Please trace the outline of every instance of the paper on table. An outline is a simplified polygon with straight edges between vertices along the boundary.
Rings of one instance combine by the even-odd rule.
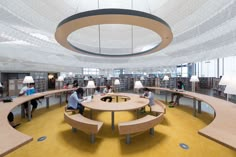
[[[82,101],[85,102],[91,102],[92,101],[92,97],[90,96],[85,97],[83,98],[87,100]],[[87,98],[88,99],[86,99],[86,98]]]

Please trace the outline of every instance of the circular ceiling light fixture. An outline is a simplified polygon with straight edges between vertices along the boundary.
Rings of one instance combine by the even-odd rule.
[[[158,51],[164,48],[169,45],[173,38],[173,35],[171,29],[167,23],[159,17],[143,12],[134,10],[122,9],[100,9],[96,10],[93,10],[79,13],[71,16],[61,21],[57,27],[55,34],[55,38],[59,44],[68,49],[79,53],[87,55],[91,55],[105,57],[122,57],[137,56],[150,54]],[[151,30],[156,33],[161,37],[161,42],[153,47],[147,50],[138,52],[132,52],[123,54],[107,54],[100,52],[102,51],[96,52],[88,51],[77,47],[68,41],[68,36],[76,30],[95,25],[101,25],[103,24],[125,24],[129,25],[142,27]]]

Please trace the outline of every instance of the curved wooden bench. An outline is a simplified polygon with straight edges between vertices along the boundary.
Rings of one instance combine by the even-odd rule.
[[[181,94],[185,97],[189,97],[193,99],[193,102],[197,100],[200,105],[198,106],[201,107],[201,102],[204,102],[209,105],[214,109],[214,120],[209,124],[205,127],[199,130],[198,133],[208,138],[226,146],[232,149],[236,150],[236,133],[235,135],[236,129],[235,121],[236,117],[236,104],[231,102],[227,101],[211,96],[203,94],[193,92],[183,91],[185,92],[180,92],[168,89],[169,88],[153,87],[147,87],[150,89],[160,90],[163,91],[180,93]],[[194,102],[193,105],[194,114],[197,111],[196,106],[194,108]]]
[[[155,105],[150,106],[151,112],[156,113],[156,116],[161,113],[164,113],[165,115],[166,111],[166,107],[164,103],[158,100],[155,100]]]
[[[158,116],[146,115],[145,117],[135,120],[126,122],[122,122],[118,124],[119,132],[120,135],[126,135],[126,144],[129,144],[131,142],[130,138],[130,134],[140,132],[145,131],[149,129],[151,135],[154,135],[154,126],[162,122],[164,115],[164,113],[162,113]]]
[[[101,128],[103,124],[103,122],[101,122],[89,119],[80,114],[71,115],[67,115],[69,114],[65,112],[64,115],[64,119],[68,124],[72,126],[72,130],[74,130],[78,129],[82,131],[90,134],[90,139],[91,143],[94,143],[95,141],[95,134],[97,134]]]
[[[75,114],[79,112],[79,109],[68,109],[66,104],[65,108],[65,112],[72,112],[72,114]]]

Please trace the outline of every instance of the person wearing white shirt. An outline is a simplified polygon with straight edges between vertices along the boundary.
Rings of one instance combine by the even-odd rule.
[[[112,89],[109,84],[108,86],[107,84],[106,88],[104,88],[103,92],[104,94],[111,93],[112,93]]]
[[[23,86],[20,91],[19,93],[19,97],[20,96],[26,95],[25,96],[27,95],[28,86]]]
[[[84,110],[84,106],[80,103],[84,101],[83,96],[84,91],[83,88],[79,88],[71,94],[68,100],[68,104],[67,108],[70,109],[79,109],[79,113],[82,114],[83,114]]]

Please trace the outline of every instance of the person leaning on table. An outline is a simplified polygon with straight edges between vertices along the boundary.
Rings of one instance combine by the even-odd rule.
[[[174,106],[179,102],[179,99],[184,95],[177,93],[171,93],[171,101],[168,103],[173,103],[173,107]],[[184,85],[182,81],[178,81],[177,83],[177,87],[176,91],[181,90],[179,91],[184,90]],[[174,103],[173,101],[175,96],[176,96]]]
[[[154,94],[149,90],[151,89],[145,88],[144,89],[144,94],[139,97],[144,98],[148,98],[149,100],[149,104],[148,102],[149,107],[155,104],[154,98]],[[141,107],[141,112],[144,113],[145,113],[145,107],[143,107],[142,109]]]
[[[80,103],[82,102],[87,99],[83,99],[83,95],[84,91],[83,88],[79,88],[71,94],[68,100],[68,104],[67,109],[72,109],[74,110],[79,109],[79,113],[82,114],[83,114],[84,110],[84,106]]]

